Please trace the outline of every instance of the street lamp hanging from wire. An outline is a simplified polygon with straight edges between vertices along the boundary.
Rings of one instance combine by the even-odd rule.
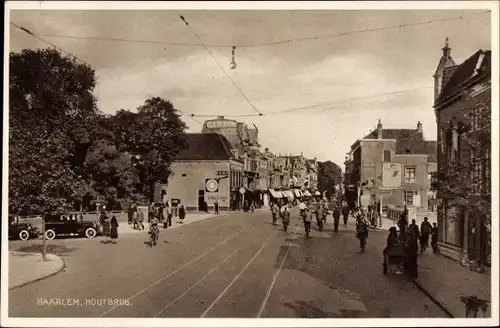
[[[232,60],[230,64],[229,65],[230,69],[233,70],[237,67],[237,65],[235,61],[235,51],[236,47],[234,45],[232,48]]]

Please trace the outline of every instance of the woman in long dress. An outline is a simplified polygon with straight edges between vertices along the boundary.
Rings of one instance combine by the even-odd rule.
[[[112,241],[112,243],[115,243],[115,240],[118,239],[118,229],[119,225],[115,216],[114,215],[111,219],[110,224],[110,237]]]

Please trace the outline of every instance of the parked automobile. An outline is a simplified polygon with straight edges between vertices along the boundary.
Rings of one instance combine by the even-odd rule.
[[[84,221],[82,213],[67,213],[63,214],[49,214],[45,216],[45,235],[46,239],[51,240],[59,236],[84,236],[87,238],[93,238],[97,236],[97,225],[95,221],[85,220]]]
[[[19,220],[14,216],[9,215],[9,239],[18,239],[24,241],[37,238],[40,234],[38,228],[29,223],[23,222]]]

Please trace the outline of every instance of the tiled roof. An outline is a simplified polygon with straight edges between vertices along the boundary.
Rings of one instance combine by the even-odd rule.
[[[484,57],[481,63],[479,68],[482,74],[487,74],[491,69],[491,51],[487,50],[479,50],[473,55],[467,59],[461,64],[458,66],[446,85],[444,85],[442,90],[436,103],[438,104],[443,102],[451,98],[461,87],[461,85],[473,76],[477,67],[479,59],[484,55]]]
[[[191,133],[185,135],[185,139],[187,146],[187,148],[179,153],[176,158],[178,160],[227,160],[231,159],[231,146],[229,142],[224,136],[213,133]]]
[[[422,134],[415,129],[382,129],[382,139],[396,139],[396,154],[428,154],[428,162],[435,162],[437,154],[437,141],[425,141]],[[364,139],[377,139],[377,130],[374,130],[364,137]]]

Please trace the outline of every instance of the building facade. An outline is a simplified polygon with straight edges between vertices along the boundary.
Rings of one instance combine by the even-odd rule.
[[[172,173],[167,183],[159,186],[163,198],[175,203],[183,204],[187,211],[198,211],[203,210],[206,201],[209,210],[213,209],[214,202],[218,201],[220,210],[230,209],[231,203],[239,200],[239,189],[244,186],[244,165],[242,161],[232,156],[230,143],[224,136],[215,134],[200,134],[194,133],[186,135],[187,149],[179,153],[171,167]]]
[[[430,188],[429,174],[435,170],[436,154],[436,141],[426,141],[423,136],[422,124],[418,121],[416,129],[383,129],[380,119],[377,128],[362,139],[356,141],[351,147],[351,151],[345,161],[346,166],[344,180],[346,200],[352,205],[356,203],[365,206],[371,203],[380,202],[383,206],[388,205],[399,207],[406,205],[414,208],[428,209],[428,196]]]
[[[491,112],[491,51],[479,50],[458,66],[451,58],[451,50],[447,41],[434,76],[434,109],[436,117],[438,137],[438,171],[445,176],[449,173],[449,164],[455,162],[471,168],[471,176],[464,176],[463,183],[473,186],[474,193],[490,197],[491,193],[490,158],[491,150],[475,150],[468,145],[463,137],[465,125],[471,137],[476,130],[483,128],[477,123],[477,114],[483,112]],[[465,265],[469,265],[471,259],[475,259],[479,248],[487,260],[491,253],[491,234],[484,225],[479,222],[485,218],[478,218],[468,209],[467,205],[448,207],[449,197],[438,186],[438,208],[439,247],[441,253],[461,261]]]

